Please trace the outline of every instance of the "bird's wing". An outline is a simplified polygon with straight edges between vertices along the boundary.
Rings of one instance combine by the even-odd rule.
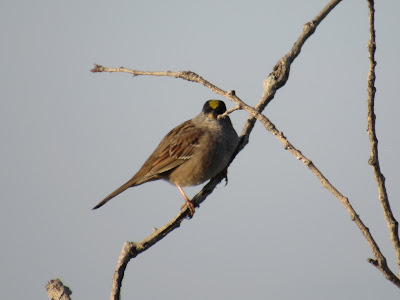
[[[163,139],[168,142],[163,145],[162,141],[159,146],[163,149],[158,157],[153,163],[148,173],[149,177],[166,172],[181,165],[192,157],[199,145],[200,139],[205,134],[204,130],[194,126],[191,121],[187,121],[174,129]]]
[[[205,131],[196,127],[191,120],[189,120],[176,127],[168,133],[160,143],[153,153],[144,164],[140,170],[127,182],[100,202],[100,203],[92,209],[97,209],[116,196],[128,188],[134,186],[141,184],[148,181],[159,179],[158,175],[171,170],[177,167],[190,159],[199,145],[200,140],[205,133]]]

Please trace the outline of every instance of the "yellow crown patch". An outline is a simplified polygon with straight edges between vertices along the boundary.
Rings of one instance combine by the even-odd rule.
[[[215,109],[219,107],[220,103],[220,101],[218,100],[211,100],[209,101],[209,105],[212,109],[216,110]]]

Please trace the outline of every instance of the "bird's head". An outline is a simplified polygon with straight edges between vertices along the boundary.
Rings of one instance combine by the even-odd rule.
[[[226,107],[224,102],[220,100],[209,100],[204,104],[202,112],[208,117],[211,119],[217,119],[218,115],[222,114],[226,111]]]

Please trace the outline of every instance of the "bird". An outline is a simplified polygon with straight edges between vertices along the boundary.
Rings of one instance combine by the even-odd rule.
[[[239,143],[239,138],[228,115],[223,118],[217,118],[226,111],[226,104],[221,100],[208,100],[204,105],[200,114],[193,118],[179,125],[173,129],[164,137],[156,148],[136,174],[125,183],[98,203],[93,209],[98,209],[113,198],[129,188],[137,186],[147,182],[163,179],[171,183],[177,187],[182,195],[185,201],[181,208],[187,205],[189,209],[189,214],[191,218],[195,211],[194,205],[186,195],[182,188],[183,187],[198,185],[210,179],[226,168],[231,158]]]

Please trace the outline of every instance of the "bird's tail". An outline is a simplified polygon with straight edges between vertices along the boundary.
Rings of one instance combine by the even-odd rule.
[[[135,180],[131,179],[123,185],[109,195],[94,207],[93,206],[92,210],[100,208],[102,206],[110,200],[121,193],[127,189],[132,186],[135,186]]]

